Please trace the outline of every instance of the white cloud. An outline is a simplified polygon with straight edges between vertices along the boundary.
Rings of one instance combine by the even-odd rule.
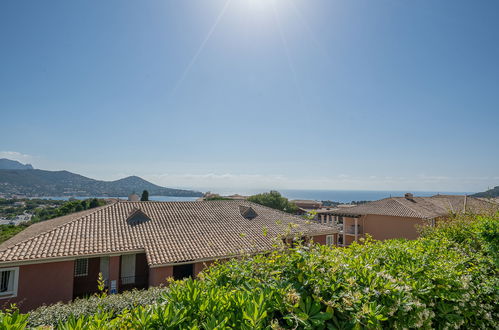
[[[0,158],[5,158],[18,161],[22,163],[28,163],[32,161],[34,157],[30,155],[14,151],[0,151]]]

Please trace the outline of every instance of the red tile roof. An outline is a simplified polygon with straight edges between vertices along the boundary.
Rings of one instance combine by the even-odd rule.
[[[150,266],[204,259],[212,259],[247,253],[254,253],[274,249],[277,236],[281,235],[302,233],[308,236],[322,235],[336,233],[336,229],[307,221],[302,218],[246,201],[163,202],[134,202],[120,201],[109,205],[34,224],[16,236],[0,245],[0,264],[24,261],[32,261],[50,258],[63,258],[120,253],[130,251],[145,251]],[[138,215],[147,217],[146,221],[127,221],[128,217]],[[240,211],[245,210],[246,219]],[[251,207],[251,217],[247,216]]]
[[[497,205],[473,197],[454,195],[437,195],[430,197],[414,197],[410,198],[402,197],[392,197],[359,205],[354,207],[342,209],[330,212],[337,215],[345,216],[378,215],[382,215],[430,219],[447,215],[450,213],[455,213],[472,212],[476,213],[487,212],[498,210]]]

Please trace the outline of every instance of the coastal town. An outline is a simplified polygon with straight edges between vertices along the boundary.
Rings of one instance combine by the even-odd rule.
[[[499,329],[499,1],[305,0],[141,0],[4,1],[0,4],[0,330],[318,330]]]

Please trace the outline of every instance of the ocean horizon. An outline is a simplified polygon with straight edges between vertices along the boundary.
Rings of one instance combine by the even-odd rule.
[[[283,196],[291,200],[297,200],[301,199],[323,201],[333,201],[343,203],[349,203],[353,201],[371,201],[391,197],[402,197],[405,193],[409,192],[418,197],[424,197],[433,196],[439,194],[443,195],[447,194],[452,195],[469,195],[475,192],[459,192],[437,191],[412,191],[408,190],[404,191],[398,190],[278,190]],[[48,197],[36,197],[38,198],[60,200],[98,198],[114,198],[127,199],[127,196],[52,196]],[[150,201],[195,201],[198,197],[155,196],[154,196],[149,196]],[[248,196],[262,192],[262,191],[241,191],[237,194]],[[236,192],[220,192],[212,191],[221,195],[231,195]]]
[[[414,191],[408,190],[404,191],[398,190],[282,190],[281,194],[290,200],[303,199],[308,199],[322,201],[332,201],[344,203],[349,203],[353,201],[371,201],[391,197],[402,197],[406,193],[411,193],[417,197],[427,197],[439,194],[443,195],[447,194],[452,195],[467,195],[475,193],[473,192],[459,192],[437,191]]]

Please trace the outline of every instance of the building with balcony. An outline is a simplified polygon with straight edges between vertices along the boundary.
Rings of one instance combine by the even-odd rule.
[[[334,217],[334,222],[339,224],[338,246],[347,246],[368,234],[376,240],[381,240],[397,238],[416,239],[419,235],[418,226],[434,226],[438,221],[447,217],[452,213],[461,213],[470,212],[474,213],[493,212],[498,210],[498,205],[480,199],[467,196],[451,195],[437,195],[430,197],[415,197],[409,192],[403,197],[392,197],[347,208],[343,208],[329,212]]]
[[[197,275],[204,267],[217,260],[269,251],[275,248],[275,243],[292,243],[296,237],[322,244],[334,244],[337,240],[337,229],[307,221],[299,217],[243,200],[225,201],[181,202],[141,202],[117,201],[111,204],[34,224],[0,245],[0,306],[6,307],[11,303],[16,303],[22,311],[28,311],[41,305],[69,301],[77,297],[83,297],[96,293],[98,274],[102,274],[109,292],[115,293],[134,288],[144,288],[165,284],[170,277],[178,279]]]

